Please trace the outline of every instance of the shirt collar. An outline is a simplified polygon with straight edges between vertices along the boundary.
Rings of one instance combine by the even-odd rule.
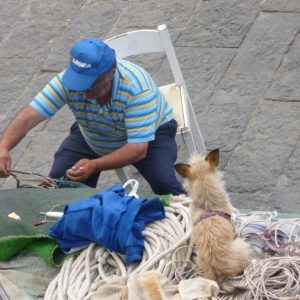
[[[118,70],[118,66],[114,74],[112,86],[111,101],[115,100],[117,97],[117,93],[119,85],[119,81],[120,75]]]

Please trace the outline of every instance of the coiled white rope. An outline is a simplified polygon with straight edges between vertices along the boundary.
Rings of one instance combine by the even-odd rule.
[[[190,236],[192,225],[190,221],[188,206],[191,202],[187,197],[173,197],[173,201],[177,200],[180,202],[173,202],[169,207],[165,207],[166,216],[164,220],[154,222],[148,225],[143,233],[145,241],[143,257],[141,262],[126,267],[122,256],[92,244],[75,259],[71,257],[64,264],[61,271],[48,287],[44,300],[77,299],[89,300],[104,281],[113,276],[126,276],[132,274],[142,273],[152,269],[156,269],[169,279],[173,284],[177,284],[180,280],[192,278],[201,275],[199,270],[193,261],[192,248]],[[220,295],[218,299],[235,299],[244,300],[248,299],[261,300],[293,300],[300,299],[300,219],[277,219],[277,212],[253,212],[248,214],[238,214],[233,216],[233,222],[238,236],[246,239],[261,257],[256,257],[245,270],[242,276],[234,278],[234,284],[246,287],[250,290],[243,294],[236,296]]]
[[[235,285],[238,285],[249,288],[249,291],[243,294],[236,296],[219,296],[218,299],[223,300],[231,300],[235,299],[244,300],[300,300],[300,257],[283,256],[281,257],[272,257],[258,261],[253,262],[244,270],[244,275],[239,278],[236,278]]]
[[[195,276],[194,265],[191,266],[192,247],[190,239],[192,225],[190,220],[188,207],[191,202],[188,198],[184,197],[184,201],[173,203],[165,209],[166,218],[162,220],[150,223],[145,229],[143,233],[144,239],[144,250],[141,262],[132,264],[126,268],[123,257],[102,247],[92,244],[75,259],[72,257],[65,261],[60,272],[49,285],[45,295],[45,300],[61,300],[66,299],[75,300],[82,299],[86,300],[91,298],[96,291],[101,282],[111,276],[125,276],[145,272],[149,270],[156,269],[172,281],[177,282],[187,276]]]
[[[252,247],[262,258],[258,257],[252,261],[250,265],[245,270],[242,276],[235,278],[235,284],[246,287],[250,290],[238,296],[220,296],[219,299],[225,300],[234,300],[232,299],[246,300],[250,299],[257,300],[300,300],[300,219],[279,219],[276,212],[253,212],[253,213],[235,216],[234,221],[237,235],[245,239],[250,243]]]
[[[300,256],[300,219],[279,219],[276,212],[252,212],[254,213],[235,216],[234,221],[237,235],[245,239],[259,252],[266,252],[272,255],[281,255]]]

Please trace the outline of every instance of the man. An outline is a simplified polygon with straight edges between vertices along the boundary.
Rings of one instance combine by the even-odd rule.
[[[176,195],[184,192],[180,183],[176,178],[173,165],[177,157],[177,150],[175,139],[177,124],[173,117],[172,109],[147,72],[130,62],[123,60],[116,59],[114,50],[100,40],[92,38],[85,38],[75,44],[70,51],[70,62],[66,70],[55,77],[34,99],[31,104],[22,109],[5,130],[0,140],[0,177],[8,177],[11,166],[11,158],[9,153],[31,129],[44,120],[53,116],[66,103],[74,114],[76,121],[71,127],[69,136],[65,139],[55,154],[53,165],[49,175],[52,178],[59,178],[65,175],[71,180],[80,181],[95,188],[101,171],[120,168],[130,164],[134,165],[148,182],[154,193],[159,194],[171,193]]]

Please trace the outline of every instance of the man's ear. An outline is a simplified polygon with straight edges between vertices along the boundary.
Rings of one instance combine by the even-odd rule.
[[[208,153],[205,159],[207,161],[208,161],[211,167],[216,168],[218,166],[219,160],[219,149],[216,149]]]
[[[190,176],[191,170],[190,172],[191,166],[189,164],[179,163],[174,166],[174,167],[178,174],[179,174],[184,178],[186,178]]]
[[[116,71],[116,68],[111,68],[111,69],[108,76],[109,76],[110,79],[113,79],[115,71]]]

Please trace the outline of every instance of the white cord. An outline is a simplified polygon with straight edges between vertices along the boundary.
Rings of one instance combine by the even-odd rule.
[[[183,279],[187,271],[185,268],[191,260],[192,248],[190,238],[192,225],[190,221],[188,207],[191,200],[176,203],[172,203],[169,207],[165,207],[166,215],[165,219],[148,224],[143,232],[144,240],[144,248],[143,257],[141,262],[132,264],[128,267],[125,265],[123,256],[109,251],[102,247],[92,244],[78,256],[76,260],[73,258],[68,258],[65,262],[60,272],[49,285],[45,295],[45,300],[71,299],[82,299],[87,300],[91,297],[104,280],[112,276],[125,276],[144,272],[154,269],[158,270],[175,283],[177,279]]]
[[[137,198],[139,198],[138,194],[137,193],[139,185],[139,182],[137,180],[133,179],[130,179],[124,183],[123,188],[125,189],[129,184],[132,189],[128,194],[129,196],[133,196]]]
[[[192,201],[186,197],[182,197],[181,202],[173,202],[169,207],[165,207],[166,219],[148,224],[143,232],[144,240],[144,249],[142,261],[125,267],[124,257],[92,243],[75,261],[73,257],[67,259],[58,275],[49,285],[44,300],[56,300],[65,299],[87,300],[92,297],[104,281],[115,276],[125,277],[131,274],[142,273],[153,269],[157,270],[175,284],[182,280],[201,275],[199,270],[193,262],[192,247],[190,236],[192,227],[188,207]],[[300,219],[277,220],[277,213],[262,213],[254,212],[250,214],[235,215],[233,222],[238,236],[247,240],[252,246],[263,251],[267,245],[272,250],[277,252],[282,256],[262,260],[258,258],[247,267],[244,275],[236,278],[237,284],[249,288],[249,292],[242,295],[238,299],[299,299],[300,257]],[[284,253],[293,253],[298,255],[292,257],[284,256]],[[234,298],[220,295],[218,299],[232,299]]]

